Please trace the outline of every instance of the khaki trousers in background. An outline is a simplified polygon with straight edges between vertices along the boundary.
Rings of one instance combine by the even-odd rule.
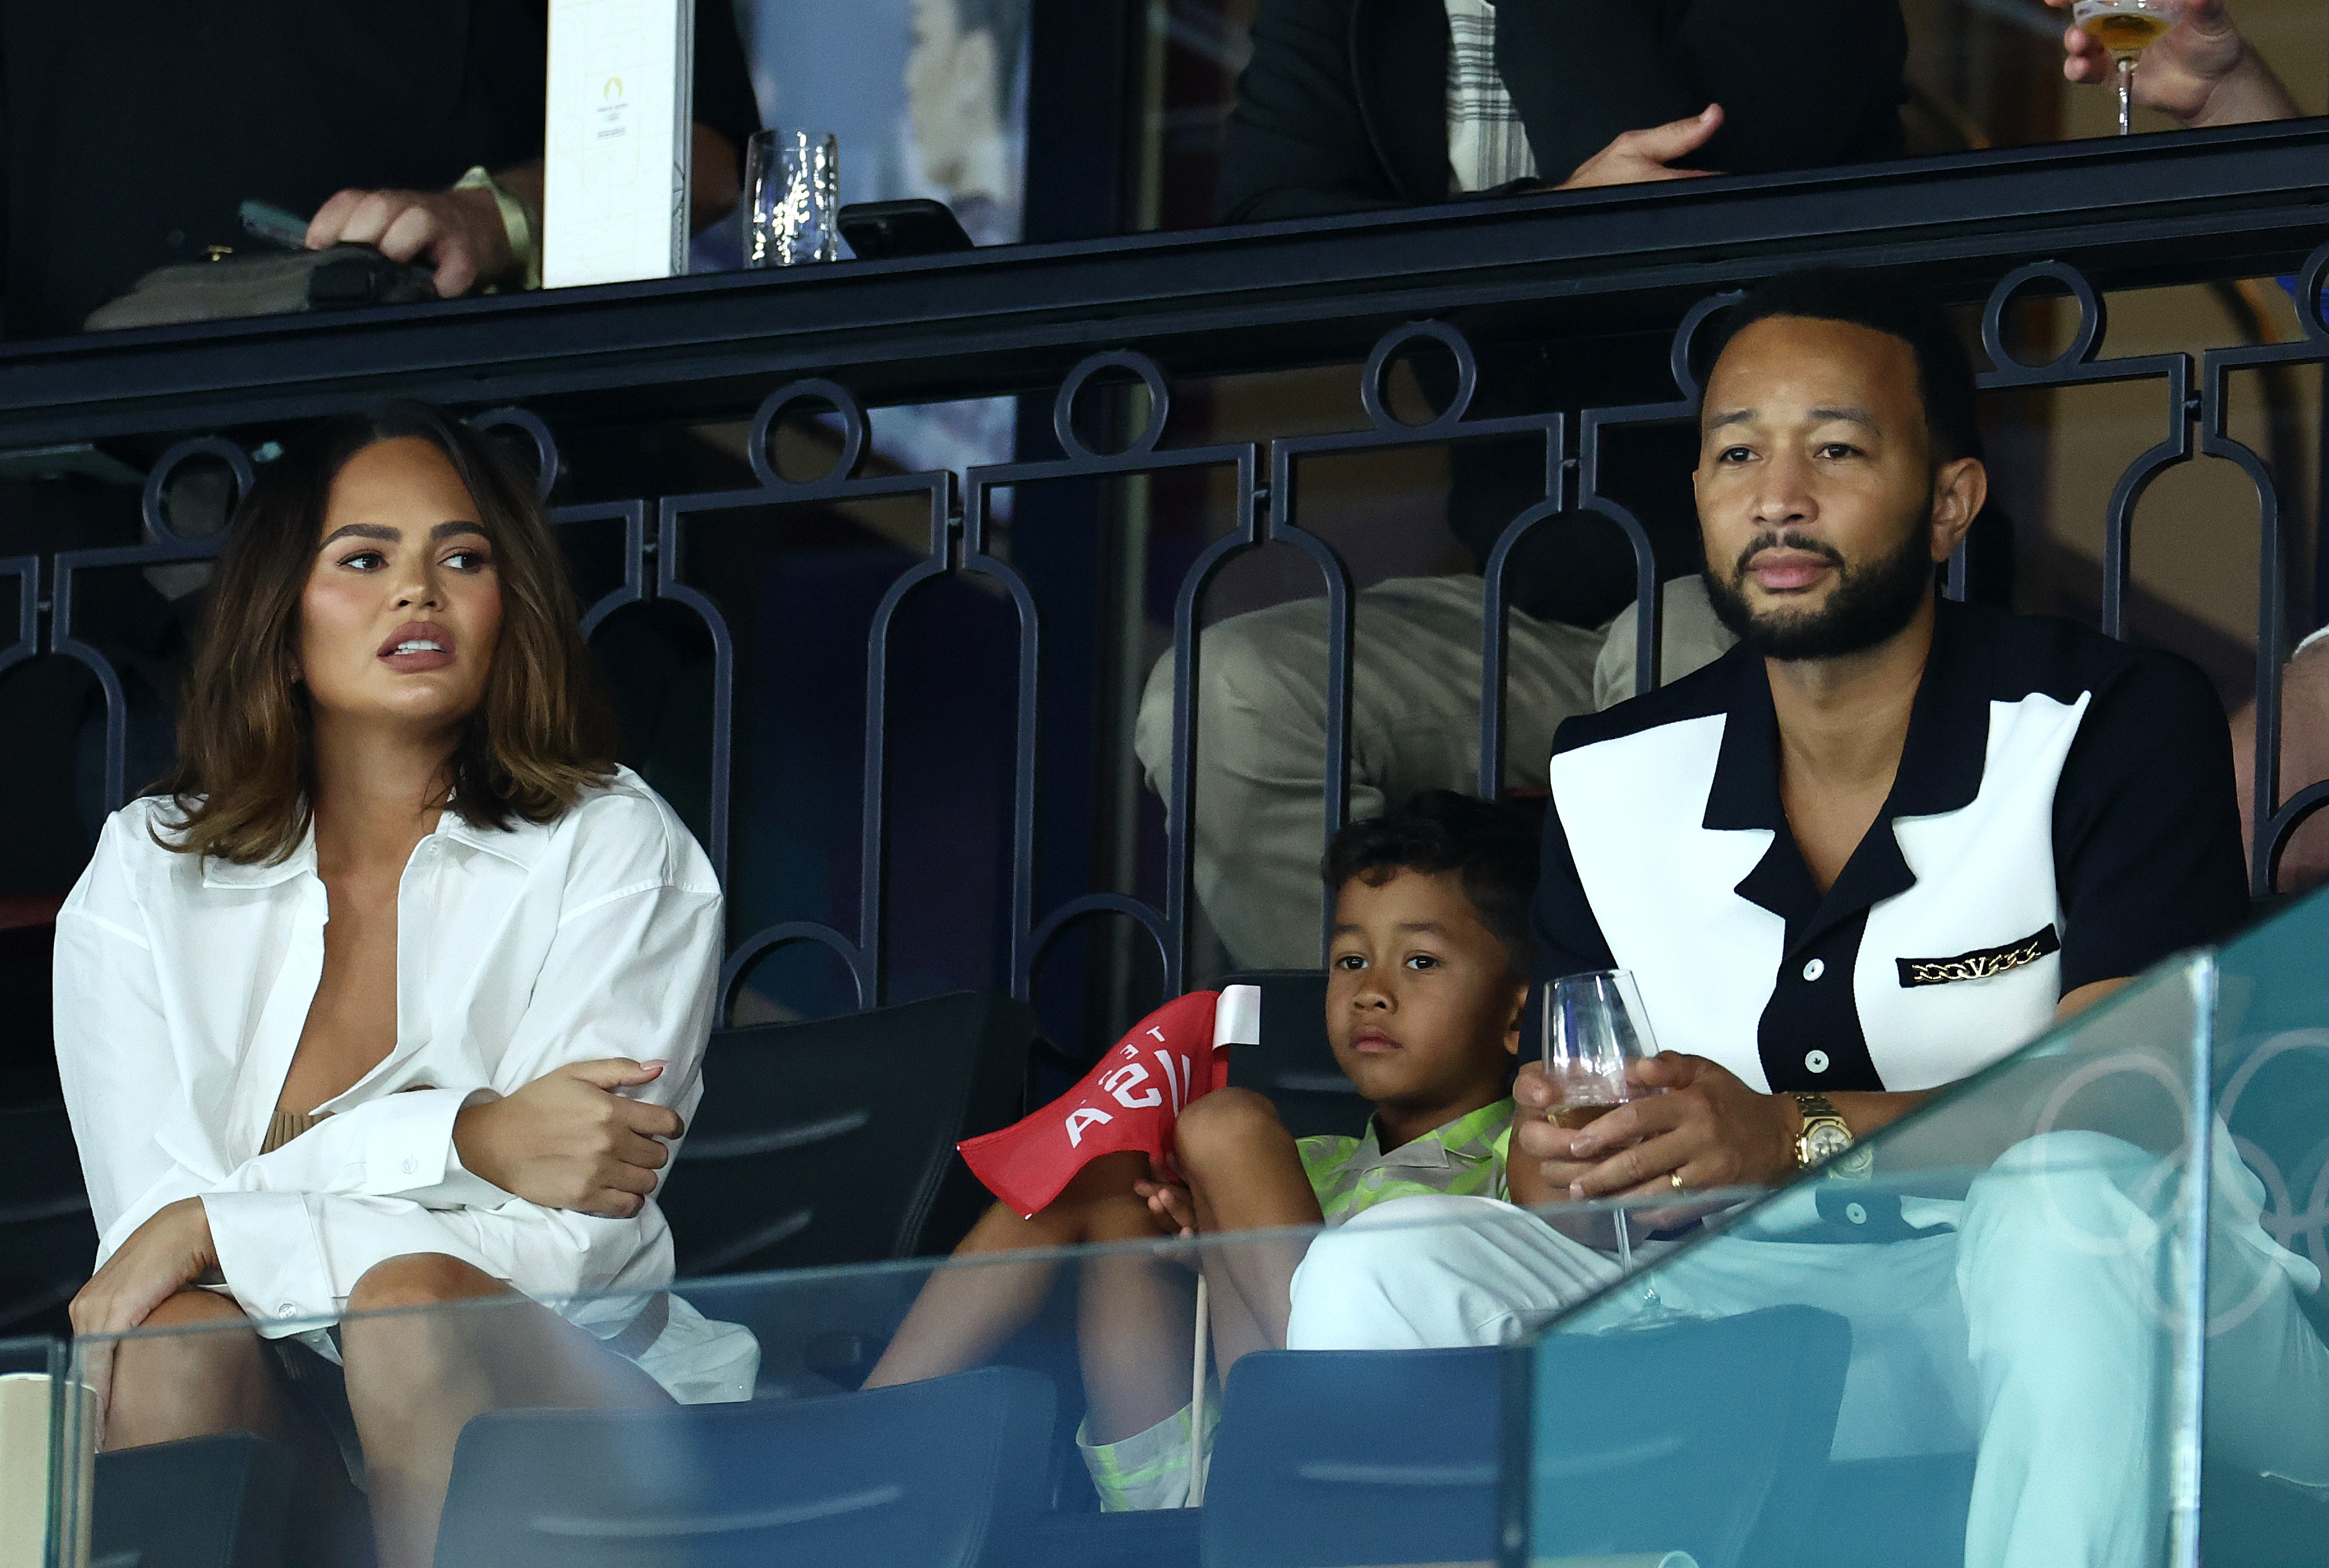
[[[1314,597],[1231,617],[1201,633],[1194,814],[1194,891],[1238,969],[1316,968],[1322,953],[1323,781],[1325,765],[1326,601]],[[1475,575],[1389,579],[1354,596],[1351,731],[1351,820],[1378,815],[1426,789],[1476,790],[1484,583]],[[1563,719],[1633,694],[1635,611],[1629,606],[1610,626],[1589,630],[1510,613],[1506,671],[1505,789],[1543,789],[1553,733]],[[1714,620],[1696,577],[1665,585],[1661,672],[1669,681],[1717,659],[1732,641]],[[1174,661],[1168,652],[1151,671],[1136,723],[1135,748],[1152,788],[1169,800]]]

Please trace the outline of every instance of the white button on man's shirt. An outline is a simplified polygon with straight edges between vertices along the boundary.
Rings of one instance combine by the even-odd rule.
[[[1815,1074],[1823,1073],[1829,1067],[1830,1059],[1825,1052],[1815,1049],[1807,1053],[1804,1060],[1806,1069]]]
[[[1864,1225],[1867,1220],[1867,1212],[1862,1204],[1855,1202],[1847,1205],[1845,1208],[1845,1216],[1851,1223],[1856,1225]]]
[[[408,1175],[416,1174],[418,1168],[417,1160],[408,1157],[401,1160],[401,1168],[403,1174]]]
[[[288,1319],[295,1317],[298,1314],[296,1305],[286,1301],[278,1306],[278,1312],[279,1317]]]
[[[1824,975],[1825,968],[1824,961],[1816,957],[1806,962],[1802,971],[1803,979],[1808,982],[1815,982]]]

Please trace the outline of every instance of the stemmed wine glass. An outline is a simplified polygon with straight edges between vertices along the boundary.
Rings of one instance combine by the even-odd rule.
[[[2107,49],[2116,65],[2118,97],[2118,134],[2131,135],[2131,81],[2137,57],[2173,25],[2181,14],[2181,0],[2077,0],[2071,11],[2072,22]]]
[[[1560,1097],[1549,1113],[1555,1125],[1570,1131],[1582,1129],[1624,1103],[1655,1092],[1630,1083],[1627,1064],[1655,1056],[1659,1050],[1634,976],[1623,970],[1584,973],[1554,981],[1546,986],[1542,1013],[1542,1059],[1545,1075]],[[1614,1213],[1620,1269],[1630,1274],[1632,1261],[1627,1218],[1622,1207]]]

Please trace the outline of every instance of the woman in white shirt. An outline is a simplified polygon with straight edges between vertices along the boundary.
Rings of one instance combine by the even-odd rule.
[[[100,1239],[99,1268],[71,1309],[80,1333],[212,1324],[231,1330],[125,1340],[112,1360],[106,1415],[108,1448],[236,1429],[279,1437],[310,1458],[357,1447],[382,1568],[428,1564],[460,1426],[479,1411],[510,1405],[623,1405],[750,1397],[758,1356],[750,1336],[667,1297],[672,1244],[650,1194],[696,1100],[721,940],[721,897],[704,855],[663,800],[612,759],[611,723],[593,681],[558,553],[528,479],[491,441],[416,404],[327,423],[264,471],[231,530],[182,710],[179,763],[158,793],[116,812],[57,923],[55,1019],[60,1064]],[[365,1320],[374,1309],[471,1300],[500,1306]],[[316,1511],[344,1485],[299,1488]]]

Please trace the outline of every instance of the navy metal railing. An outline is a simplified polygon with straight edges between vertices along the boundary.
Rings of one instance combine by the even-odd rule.
[[[1542,493],[1512,518],[1483,567],[1484,633],[1477,787],[1494,793],[1504,776],[1507,564],[1528,530],[1555,515],[1598,512],[1629,540],[1636,566],[1639,681],[1657,681],[1660,593],[1648,531],[1602,484],[1608,436],[1624,427],[1690,418],[1696,395],[1690,343],[1737,287],[1792,264],[1871,259],[1868,222],[1839,247],[1832,232],[1869,202],[1899,210],[1863,184],[1831,196],[1836,221],[1727,267],[1709,257],[1719,233],[1668,240],[1677,266],[1632,285],[1605,269],[1589,289],[1634,318],[1676,322],[1668,360],[1676,395],[1665,401],[1471,418],[1479,363],[1460,320],[1483,293],[1440,276],[1388,294],[1380,277],[1258,296],[1249,281],[1219,283],[1225,304],[1205,316],[1202,277],[1181,284],[1168,321],[1159,277],[1141,300],[1070,298],[1045,320],[998,305],[998,279],[1017,264],[1032,289],[1060,288],[1065,256],[1101,280],[1121,259],[1107,245],[977,259],[961,291],[991,316],[963,324],[956,358],[943,312],[882,328],[919,367],[867,369],[863,341],[837,337],[830,372],[802,376],[829,324],[766,319],[792,295],[737,290],[730,305],[740,335],[787,343],[760,375],[724,352],[702,324],[578,375],[558,371],[522,316],[433,315],[403,329],[382,312],[351,320],[336,350],[332,323],[258,324],[209,344],[220,371],[203,390],[199,333],[137,334],[87,345],[88,357],[167,368],[175,390],[159,400],[126,384],[116,399],[60,344],[0,364],[0,436],[138,429],[183,435],[153,464],[143,496],[149,544],[0,559],[17,593],[14,641],[0,648],[0,671],[42,652],[86,664],[104,692],[103,803],[118,807],[130,787],[127,697],[114,662],[81,633],[75,590],[88,571],[204,559],[219,543],[174,530],[165,501],[181,465],[223,461],[240,493],[254,474],[251,453],[221,432],[283,418],[301,385],[312,413],[394,390],[463,400],[443,358],[395,373],[324,364],[334,352],[400,353],[394,332],[458,327],[490,402],[467,401],[476,421],[531,446],[545,498],[557,499],[564,422],[619,415],[627,392],[661,412],[755,405],[747,447],[754,486],[556,507],[560,524],[620,524],[621,583],[587,607],[588,631],[624,606],[661,602],[699,619],[712,648],[706,850],[728,876],[737,803],[738,644],[719,601],[686,576],[691,531],[723,513],[815,503],[907,501],[925,510],[926,549],[889,584],[865,634],[863,746],[853,922],[788,917],[734,935],[722,996],[778,948],[814,943],[839,959],[861,1007],[887,1000],[895,956],[888,934],[893,684],[945,673],[893,669],[892,625],[915,591],[947,576],[985,579],[1008,603],[1017,628],[1007,881],[994,985],[1026,998],[1050,946],[1080,922],[1127,919],[1155,944],[1167,995],[1198,972],[1191,825],[1204,737],[1197,732],[1204,596],[1234,558],[1275,544],[1299,549],[1316,569],[1329,613],[1323,831],[1334,831],[1349,805],[1353,587],[1350,568],[1322,531],[1304,524],[1296,473],[1303,458],[1497,438],[1542,447]],[[2110,202],[2136,199],[2112,184],[2072,231],[2060,211],[2038,210],[2044,183],[1994,200],[2015,221],[1952,237],[1938,271],[1930,247],[1897,269],[1900,285],[1957,299],[1981,296],[1990,390],[2156,381],[2164,403],[2159,439],[2125,468],[2106,502],[2100,622],[2126,635],[2136,504],[2165,471],[2199,455],[2239,464],[2258,495],[2254,888],[2268,892],[2292,831],[2329,798],[2329,782],[2280,796],[2280,673],[2292,641],[2290,559],[2305,524],[2286,474],[2229,433],[2229,386],[2233,371],[2329,363],[2329,328],[2318,308],[2329,244],[2313,249],[2296,284],[2297,342],[2236,344],[2183,352],[2103,360],[2106,286],[2163,278]],[[1161,899],[1101,887],[1045,905],[1037,874],[1042,685],[1048,661],[1094,659],[1096,650],[1047,643],[1037,596],[995,533],[995,493],[1065,478],[1109,483],[1194,468],[1228,474],[1232,526],[1197,554],[1174,595],[1174,736]],[[1364,322],[1376,334],[1360,373],[1361,428],[1188,446],[1169,446],[1174,372],[1255,364],[1257,350],[1223,348],[1221,321],[1267,318],[1260,361],[1294,364],[1303,321],[1318,324],[1316,361],[1332,361]],[[917,386],[949,395],[1029,394],[1031,367],[1057,361],[1080,350],[1052,386],[1050,430],[1061,455],[948,473],[868,474],[868,399],[899,400]],[[2213,219],[2230,236],[2219,258],[2183,244],[2166,276],[2277,270],[2329,228],[2297,229],[2280,145],[2266,137],[2258,191]],[[2068,296],[2079,315],[2067,348],[2051,361],[2026,362],[2008,347],[2007,310],[2031,291]],[[1383,390],[1393,360],[1422,349],[1453,357],[1454,396],[1423,423],[1395,418]],[[838,415],[839,456],[821,476],[787,479],[770,456],[777,423],[812,406]],[[1121,450],[1098,450],[1081,435],[1085,400],[1136,382],[1147,411]],[[1314,246],[1317,234],[1284,228],[1219,237],[1219,268],[1246,266],[1259,245]],[[1735,182],[1699,215],[1809,199],[1799,184]],[[1688,208],[1664,189],[1631,198],[1645,256]],[[1145,237],[1115,249],[1202,256],[1202,238]],[[253,349],[282,333],[283,386],[269,386]],[[523,377],[494,369],[496,333],[533,357]],[[592,291],[608,309],[657,308],[654,290]],[[674,308],[701,311],[710,279],[665,286]],[[674,391],[692,364],[714,373],[695,402]],[[1468,208],[1447,220],[1450,243],[1484,232]],[[1936,176],[1960,204],[1972,201],[1959,162]],[[2166,195],[2198,214],[2204,178]],[[953,287],[942,267],[920,266],[924,293]],[[69,391],[63,410],[40,403],[42,377]],[[2007,184],[2032,173],[2025,156],[1986,177]],[[1523,298],[1523,274],[1498,273],[1501,298]],[[1961,597],[1969,578],[1962,551],[1946,582]],[[2060,256],[2092,252],[2105,281]],[[1383,221],[1405,237],[1421,219],[1397,214]],[[1372,231],[1344,223],[1346,250]],[[1574,280],[1543,288],[1558,305]]]

